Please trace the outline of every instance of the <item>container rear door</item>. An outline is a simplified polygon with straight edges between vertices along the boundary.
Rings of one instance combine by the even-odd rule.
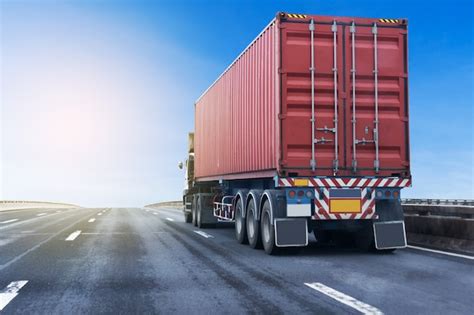
[[[409,176],[408,125],[407,64],[406,57],[406,30],[402,28],[390,27],[383,25],[359,25],[355,24],[346,27],[345,42],[346,86],[346,124],[347,166],[355,173],[365,173],[372,176],[371,171],[375,174],[405,176]]]
[[[288,175],[349,176],[359,175],[370,176],[408,175],[408,136],[406,46],[406,30],[395,27],[375,27],[365,19],[360,23],[345,18],[321,21],[314,17],[314,26],[309,20],[305,21],[282,23],[281,36],[281,140],[282,158],[279,165]]]
[[[339,119],[343,117],[343,108],[340,104],[339,90],[342,83],[341,79],[343,54],[342,48],[343,38],[337,34],[341,32],[341,26],[327,24],[321,25],[315,24],[312,32],[308,23],[293,23],[289,22],[284,24],[281,34],[282,104],[281,112],[282,140],[282,167],[295,173],[300,171],[313,169],[330,174],[341,166],[342,155],[340,144],[344,137],[344,125],[339,123]]]

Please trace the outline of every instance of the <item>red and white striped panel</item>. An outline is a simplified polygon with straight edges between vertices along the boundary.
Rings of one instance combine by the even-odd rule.
[[[367,189],[379,187],[400,188],[412,186],[410,178],[387,177],[385,178],[309,178],[308,187],[315,187],[315,214],[313,217],[314,220],[327,220],[358,219],[372,219],[376,216],[375,209],[375,193],[367,194]],[[329,188],[361,188],[362,211],[359,213],[330,213],[329,208]],[[295,187],[294,178],[278,178],[279,187]]]
[[[409,178],[390,177],[378,178],[363,177],[357,178],[349,178],[327,177],[322,177],[318,178],[317,177],[313,178],[308,178],[308,187],[313,187],[344,188],[352,188],[363,187],[367,188],[372,187],[395,187],[402,188],[411,186],[411,179]],[[288,178],[278,178],[277,182],[279,187],[295,187],[295,178],[286,177]]]
[[[315,189],[315,213],[312,218],[315,220],[334,220],[349,219],[353,220],[358,219],[373,219],[375,215],[375,193],[369,194],[367,192],[367,187],[361,189],[361,200],[362,208],[360,213],[330,213],[329,206],[329,188]]]

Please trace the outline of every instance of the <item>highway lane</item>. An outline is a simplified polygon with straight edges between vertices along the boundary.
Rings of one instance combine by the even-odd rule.
[[[428,314],[437,313],[469,314],[474,307],[471,297],[474,290],[473,261],[408,249],[385,255],[363,253],[351,248],[337,247],[319,247],[312,241],[309,247],[299,252],[275,257],[236,243],[231,226],[202,230],[200,235],[190,224],[184,223],[182,214],[172,209],[77,209],[56,213],[56,209],[48,211],[43,209],[20,214],[23,222],[13,222],[0,225],[0,309],[3,292],[15,292],[16,296],[3,294],[10,301],[2,308],[4,314],[27,313],[182,313],[186,312],[201,313],[329,313],[375,313],[379,311],[387,314],[414,313]],[[0,222],[14,219],[11,214],[0,213]],[[49,213],[38,217],[38,211]]]
[[[30,219],[34,219],[36,217],[40,217],[48,215],[53,215],[57,213],[73,211],[78,209],[73,208],[55,209],[35,208],[30,209],[12,210],[6,210],[0,211],[0,231],[7,224],[18,221],[22,221]]]

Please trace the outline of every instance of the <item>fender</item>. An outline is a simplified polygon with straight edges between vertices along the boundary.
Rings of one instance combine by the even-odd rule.
[[[260,200],[259,213],[259,221],[265,200],[269,200],[270,205],[270,209],[271,223],[273,226],[275,218],[286,218],[286,195],[284,191],[278,190],[265,190]]]

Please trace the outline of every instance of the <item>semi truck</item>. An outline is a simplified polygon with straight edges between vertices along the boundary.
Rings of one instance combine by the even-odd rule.
[[[407,20],[388,18],[358,18],[285,13],[280,12],[205,91],[195,102],[195,132],[190,134],[189,156],[186,162],[186,187],[183,198],[185,220],[200,228],[211,227],[222,221],[235,223],[235,235],[237,242],[264,249],[267,254],[276,254],[286,247],[307,246],[309,233],[313,233],[318,242],[325,242],[342,232],[364,248],[382,251],[392,251],[406,246],[406,237],[400,194],[403,188],[411,186],[409,131],[407,36]]]

